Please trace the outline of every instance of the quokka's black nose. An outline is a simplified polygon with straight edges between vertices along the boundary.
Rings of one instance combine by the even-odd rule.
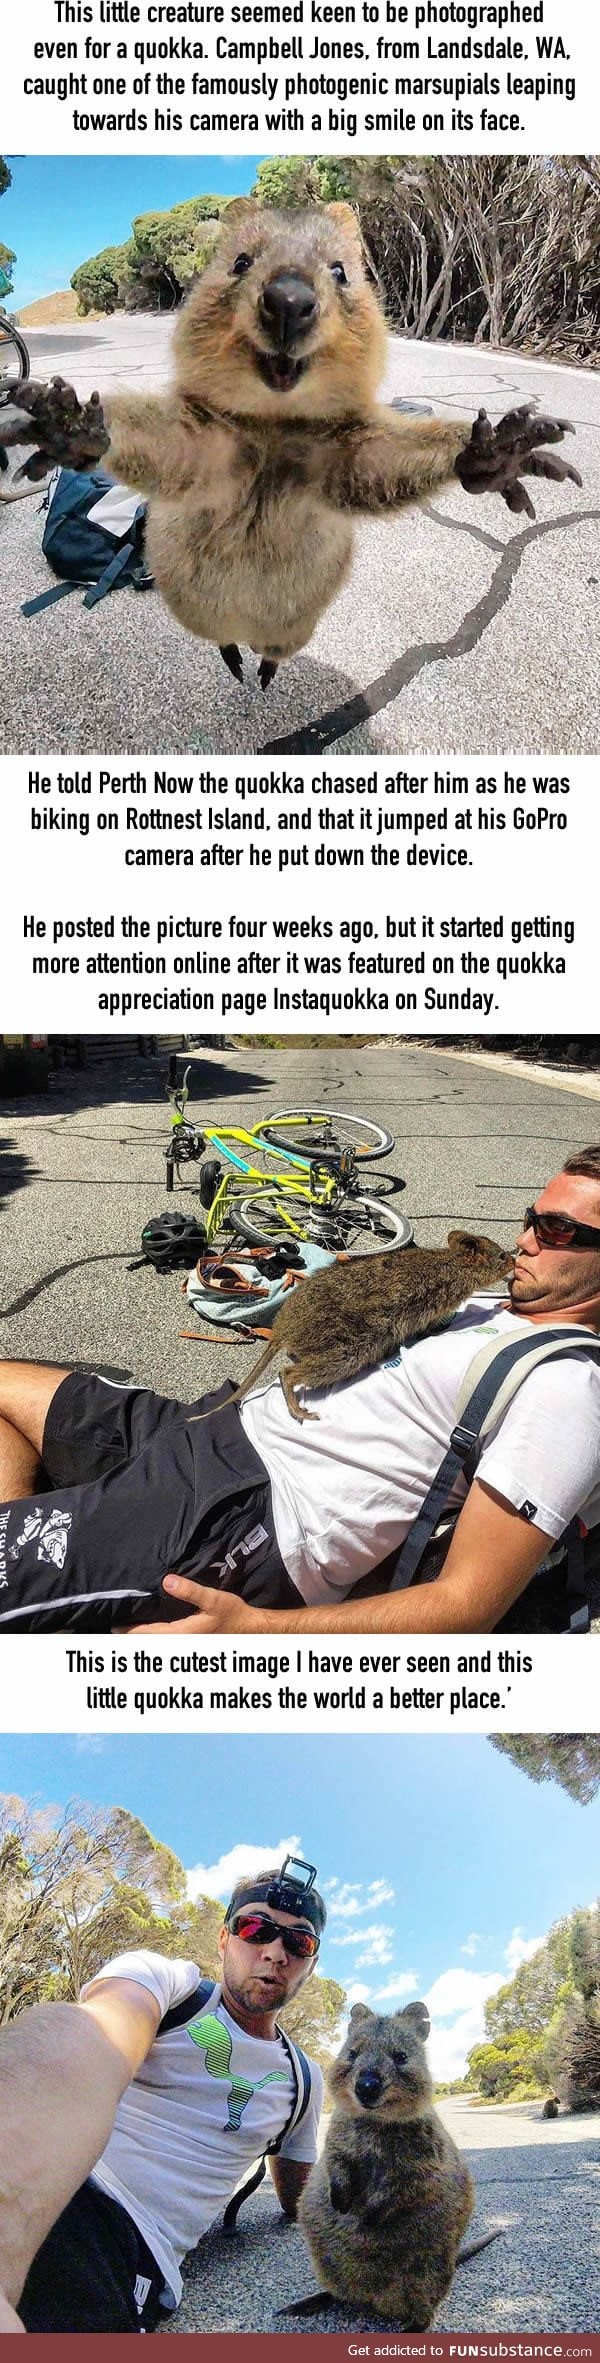
[[[284,348],[292,343],[294,339],[307,333],[314,324],[318,315],[318,302],[313,288],[304,280],[293,274],[281,273],[268,282],[262,291],[261,308],[262,324],[275,338],[279,346]]]
[[[382,2089],[382,2079],[378,2071],[365,2068],[359,2072],[355,2084],[356,2095],[362,2105],[367,2107],[374,2106],[380,2097]]]

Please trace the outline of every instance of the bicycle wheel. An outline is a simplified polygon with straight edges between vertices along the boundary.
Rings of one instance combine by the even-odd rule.
[[[337,1153],[350,1146],[360,1161],[374,1160],[390,1152],[395,1146],[394,1135],[377,1123],[339,1110],[328,1111],[314,1107],[280,1111],[254,1126],[256,1135],[279,1149],[309,1157],[322,1149]]]
[[[0,400],[10,400],[10,387],[28,378],[30,374],[30,357],[24,340],[14,325],[5,316],[0,316]]]
[[[349,1197],[337,1207],[311,1207],[307,1200],[273,1189],[260,1189],[247,1198],[234,1200],[229,1208],[232,1227],[251,1244],[268,1245],[294,1237],[320,1244],[334,1252],[380,1252],[406,1247],[414,1237],[411,1224],[386,1202],[365,1196]]]

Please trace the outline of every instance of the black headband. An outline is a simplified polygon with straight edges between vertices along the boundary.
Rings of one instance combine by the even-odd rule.
[[[238,1886],[225,1914],[225,1926],[229,1926],[239,1910],[252,1904],[266,1903],[276,1910],[284,1911],[295,1918],[308,1920],[319,1937],[326,1922],[326,1909],[314,1885],[315,1872],[312,1866],[301,1866],[312,1870],[312,1878],[304,1885],[302,1880],[286,1875],[287,1865],[294,1859],[287,1856],[280,1872]]]

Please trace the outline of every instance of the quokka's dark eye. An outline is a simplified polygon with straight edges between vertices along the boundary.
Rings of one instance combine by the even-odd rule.
[[[252,257],[245,253],[242,253],[236,257],[233,266],[233,275],[240,278],[252,267]]]
[[[338,260],[330,265],[331,274],[337,281],[339,285],[344,286],[348,284],[347,275],[343,263]]]

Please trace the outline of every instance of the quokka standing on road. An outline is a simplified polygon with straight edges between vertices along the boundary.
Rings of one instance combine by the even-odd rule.
[[[406,417],[376,401],[386,356],[386,324],[365,268],[358,225],[351,207],[342,202],[297,213],[279,213],[242,198],[228,205],[214,255],[183,309],[173,337],[174,383],[163,395],[122,391],[102,402],[96,394],[83,406],[60,378],[47,388],[32,383],[14,390],[22,417],[3,434],[5,442],[30,441],[41,447],[24,471],[38,477],[53,462],[83,469],[105,455],[108,471],[149,500],[148,561],[166,603],[184,628],[217,645],[234,676],[242,679],[241,641],[259,654],[261,687],[267,688],[279,661],[303,648],[350,570],[355,517],[384,515],[458,477],[466,491],[498,491],[514,513],[534,514],[523,475],[582,481],[573,466],[540,446],[561,440],[569,422],[533,417],[529,407],[512,411],[493,429],[483,412],[473,421]]]
[[[432,2083],[423,2048],[431,2027],[427,2006],[420,2000],[389,2016],[378,2016],[361,2003],[352,2008],[346,2041],[327,2077],[333,2108],[324,2147],[301,2194],[298,2213],[323,2293],[285,2309],[291,2313],[318,2312],[334,2299],[370,2307],[410,2331],[425,2330],[452,2283],[455,2268],[500,2235],[492,2231],[460,2252],[460,2242],[476,2204],[472,2176],[432,2104]]]

